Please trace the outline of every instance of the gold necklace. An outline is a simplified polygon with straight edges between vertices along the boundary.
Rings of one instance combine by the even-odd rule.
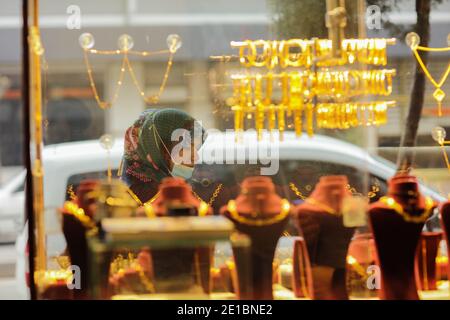
[[[160,194],[160,191],[159,191],[149,200],[144,203],[140,200],[138,196],[129,188],[127,188],[127,190],[130,195],[139,205],[140,206],[144,208],[144,211],[147,217],[152,218],[156,216],[153,208],[152,204]]]
[[[292,182],[288,184],[290,188],[300,199],[313,205],[315,205],[319,207],[325,211],[326,212],[333,215],[338,215],[338,214],[335,210],[328,206],[312,198],[308,198],[301,193],[301,192],[296,185]]]
[[[433,93],[433,98],[437,101],[438,105],[438,117],[442,116],[442,102],[446,95],[444,91],[441,88],[450,74],[450,62],[448,65],[446,70],[441,78],[438,82],[432,77],[428,69],[424,63],[418,52],[418,51],[435,52],[441,52],[450,51],[450,47],[434,48],[419,46],[420,38],[416,33],[410,32],[406,37],[406,42],[410,47],[416,59],[424,73],[429,80],[433,85],[435,87],[435,91]]]
[[[386,196],[381,197],[379,201],[387,206],[401,216],[407,222],[418,223],[422,223],[426,221],[429,217],[431,212],[434,208],[434,201],[429,197],[425,197],[425,208],[423,213],[418,216],[414,216],[404,210],[403,206],[397,202],[394,198]]]
[[[303,195],[296,185],[292,182],[290,182],[289,185],[290,189],[294,192],[296,196],[302,200],[305,200],[306,198],[307,197]]]
[[[95,226],[95,224],[90,217],[85,214],[85,211],[72,201],[66,201],[63,207],[65,212],[72,215],[73,216],[80,221],[83,225],[84,226],[88,228],[91,228]]]
[[[149,200],[144,203],[140,200],[134,192],[128,187],[128,192],[137,203],[144,208],[144,211],[147,217],[152,218],[156,217],[156,214],[152,204],[157,198],[160,194],[160,190]],[[198,212],[199,216],[206,216],[208,213],[208,211],[220,191],[222,187],[221,183],[216,189],[213,194],[208,203],[204,202],[192,189],[193,194],[200,200],[200,204],[198,208]]]
[[[293,182],[290,182],[289,185],[290,189],[294,192],[297,197],[302,200],[306,200],[307,197],[303,194]],[[368,192],[366,196],[369,198],[372,198],[376,196],[376,194],[380,191],[380,187],[378,182],[375,183],[375,184],[371,186],[371,191]],[[347,184],[346,187],[353,195],[362,195],[362,194],[349,184]]]
[[[196,198],[202,202],[206,203],[210,208],[214,202],[219,194],[223,187],[223,185],[221,182],[216,188],[212,195],[207,203],[193,190],[192,191],[192,192]]]
[[[133,44],[133,39],[128,35],[124,34],[119,39],[119,50],[101,50],[93,49],[95,43],[93,35],[89,33],[84,33],[80,36],[79,41],[84,53],[84,61],[86,66],[89,82],[95,99],[98,105],[102,109],[107,109],[112,107],[118,99],[119,93],[123,83],[125,72],[128,71],[133,83],[144,102],[148,104],[155,104],[159,102],[161,96],[165,89],[167,82],[173,63],[174,56],[177,51],[182,45],[181,39],[178,35],[172,34],[167,37],[167,41],[168,49],[157,51],[138,51],[132,50]],[[158,91],[155,95],[146,96],[143,87],[138,81],[136,74],[129,59],[130,55],[145,57],[160,54],[166,54],[167,52],[169,55],[165,72]],[[93,70],[89,60],[89,54],[104,55],[122,55],[122,60],[119,75],[112,97],[111,101],[101,100],[94,79]]]
[[[282,199],[282,204],[280,213],[273,217],[264,219],[265,218],[257,219],[253,219],[247,218],[241,215],[237,211],[236,204],[235,200],[231,200],[228,202],[227,209],[233,219],[238,222],[242,224],[254,226],[264,226],[274,224],[283,220],[289,215],[290,211],[290,205],[287,199]]]

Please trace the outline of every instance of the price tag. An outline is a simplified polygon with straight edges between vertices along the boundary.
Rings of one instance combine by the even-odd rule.
[[[344,198],[342,205],[343,223],[345,227],[360,227],[366,225],[368,205],[368,198],[361,196],[350,196]]]

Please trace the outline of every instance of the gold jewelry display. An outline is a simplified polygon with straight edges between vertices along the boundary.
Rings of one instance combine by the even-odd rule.
[[[289,182],[289,187],[299,199],[304,200],[308,199],[307,198],[299,189],[293,182]],[[366,194],[367,198],[374,198],[380,190],[380,187],[379,182],[375,182],[375,184],[371,186],[371,190]],[[346,188],[354,195],[362,195],[362,194],[349,184],[347,184]]]
[[[290,189],[294,192],[297,197],[302,200],[305,200],[307,197],[304,195],[303,194],[293,182],[290,182],[289,185]]]
[[[108,109],[117,101],[123,81],[124,75],[127,70],[130,75],[133,83],[144,102],[148,104],[154,104],[158,103],[167,83],[168,77],[172,67],[174,55],[182,44],[181,38],[177,34],[172,34],[167,37],[167,41],[168,49],[157,51],[136,51],[132,50],[134,43],[132,37],[126,34],[121,35],[118,40],[118,45],[119,49],[115,50],[101,50],[93,49],[95,43],[94,36],[89,33],[83,33],[79,38],[79,43],[83,50],[85,63],[91,88],[98,106],[102,109]],[[157,93],[153,95],[146,96],[143,87],[138,81],[135,73],[129,58],[130,55],[144,57],[160,54],[165,54],[169,54],[167,65],[160,87]],[[117,55],[122,56],[122,59],[119,76],[111,101],[106,101],[101,99],[95,84],[92,66],[89,60],[89,54],[102,55]]]
[[[281,210],[278,214],[273,217],[267,218],[257,218],[261,215],[256,212],[256,218],[250,218],[240,215],[237,211],[236,204],[235,200],[231,200],[228,202],[227,209],[233,219],[238,222],[245,225],[256,226],[264,226],[274,224],[283,220],[289,215],[290,211],[290,205],[288,200],[282,198]]]
[[[155,293],[155,288],[153,282],[148,278],[138,260],[134,257],[133,253],[129,252],[126,260],[120,253],[110,264],[110,274],[118,274],[123,275],[127,269],[135,270],[138,274],[142,284],[147,292],[151,293]]]
[[[159,191],[150,199],[144,203],[140,200],[138,196],[129,188],[127,188],[127,190],[130,195],[136,202],[140,206],[144,208],[144,211],[147,217],[151,218],[155,217],[155,214],[152,205],[152,203],[156,200],[160,193],[160,191]]]
[[[201,202],[199,206],[198,211],[199,216],[206,216],[210,207],[211,207],[223,187],[223,185],[221,182],[214,191],[208,202],[205,202],[197,193],[192,190],[193,195]],[[149,200],[147,202],[143,203],[132,190],[128,187],[128,192],[131,196],[138,204],[144,208],[144,211],[147,217],[152,218],[156,217],[152,203],[156,200],[160,193],[159,191]]]
[[[332,44],[330,40],[318,39],[311,40],[297,39],[280,41],[257,40],[255,41],[231,42],[232,47],[238,49],[239,54],[238,59],[246,72],[231,75],[233,95],[229,100],[234,116],[235,130],[239,141],[239,134],[244,131],[246,119],[254,119],[254,126],[257,132],[258,139],[262,139],[262,133],[266,126],[270,133],[277,128],[281,139],[286,128],[287,118],[291,118],[296,136],[301,136],[303,129],[312,137],[315,128],[344,129],[360,126],[377,126],[387,123],[387,108],[395,105],[395,101],[354,102],[354,98],[368,95],[389,96],[392,92],[392,82],[396,72],[395,69],[343,69],[343,66],[359,64],[384,67],[387,63],[386,47],[395,43],[395,39],[343,39],[340,58],[330,58],[332,51]],[[268,72],[251,71],[251,68],[266,68]],[[277,66],[282,72],[273,72]]]
[[[395,39],[373,38],[368,39],[344,39],[342,42],[342,54],[340,59],[329,59],[332,47],[332,42],[327,39],[310,40],[306,39],[272,40],[260,40],[232,41],[230,46],[239,50],[239,62],[246,67],[265,67],[268,69],[274,69],[278,64],[281,68],[292,67],[310,67],[314,64],[314,59],[319,59],[317,66],[325,67],[358,63],[377,66],[383,66],[387,64],[387,56],[386,52],[387,46],[395,44]]]
[[[88,228],[92,228],[95,227],[95,224],[90,217],[85,214],[85,211],[72,201],[66,201],[63,206],[64,211],[67,213],[72,215],[81,222],[84,226]]]
[[[417,223],[422,223],[426,221],[430,216],[434,207],[434,201],[429,197],[425,197],[425,208],[422,214],[418,216],[412,215],[404,210],[402,205],[397,202],[394,198],[385,196],[381,197],[379,201],[387,206],[401,216],[406,222]]]
[[[208,201],[209,202],[205,202],[196,192],[192,190],[193,193],[195,197],[203,203],[207,204],[207,206],[211,207],[214,202],[218,196],[223,187],[223,185],[221,182],[216,188]]]
[[[387,111],[389,106],[395,105],[395,101],[381,101],[379,102],[364,102],[342,103],[321,103],[317,105],[316,118],[316,123],[318,128],[336,129],[346,129],[361,126],[371,126],[373,125],[378,126],[387,123]]]
[[[413,32],[409,32],[406,36],[405,40],[407,44],[411,49],[416,59],[424,73],[429,80],[433,85],[435,87],[435,91],[433,93],[433,98],[436,100],[438,108],[438,116],[441,117],[442,115],[442,102],[446,95],[442,88],[450,73],[450,62],[448,65],[444,73],[439,81],[436,81],[431,75],[428,69],[419,54],[419,51],[434,52],[445,52],[450,51],[450,33],[447,39],[448,47],[438,48],[433,48],[420,46],[420,39],[419,35]]]

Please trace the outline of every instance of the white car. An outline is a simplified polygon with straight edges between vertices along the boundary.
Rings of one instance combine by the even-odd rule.
[[[329,137],[317,135],[311,138],[305,135],[297,139],[292,132],[285,132],[283,141],[278,142],[276,135],[272,143],[273,149],[269,146],[271,139],[267,136],[257,144],[255,133],[247,132],[243,135],[241,144],[236,144],[234,134],[216,133],[210,134],[200,151],[200,169],[210,166],[218,177],[225,180],[231,177],[237,180],[249,166],[243,162],[249,158],[255,163],[255,156],[266,164],[271,161],[279,161],[279,169],[272,179],[286,182],[302,180],[313,182],[317,175],[332,174],[346,174],[349,178],[350,184],[357,185],[370,184],[373,178],[379,182],[381,193],[386,192],[386,181],[395,174],[395,165],[383,159],[376,158],[357,146]],[[74,191],[81,180],[88,178],[99,178],[106,177],[108,162],[115,171],[119,166],[123,151],[123,140],[117,140],[109,153],[101,148],[98,141],[75,142],[46,146],[43,151],[45,216],[47,239],[47,251],[48,257],[56,256],[65,250],[65,240],[61,230],[61,225],[58,210],[68,197],[67,191],[71,185]],[[26,263],[25,248],[27,233],[25,232],[18,238],[17,247],[19,258],[16,269],[16,276],[21,287],[26,291],[25,281]],[[445,197],[425,186],[421,186],[422,192],[438,201],[445,201]],[[256,152],[261,146],[264,152]],[[228,158],[230,165],[225,165]],[[22,211],[15,213],[21,215]]]
[[[14,242],[23,225],[24,219],[24,205],[25,207],[24,196],[25,170],[12,179],[0,189],[0,243],[5,243]]]

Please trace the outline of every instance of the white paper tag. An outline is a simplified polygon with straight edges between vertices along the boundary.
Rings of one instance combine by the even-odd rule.
[[[365,226],[367,221],[368,199],[363,196],[348,196],[343,199],[342,205],[343,223],[345,227],[358,227]]]

